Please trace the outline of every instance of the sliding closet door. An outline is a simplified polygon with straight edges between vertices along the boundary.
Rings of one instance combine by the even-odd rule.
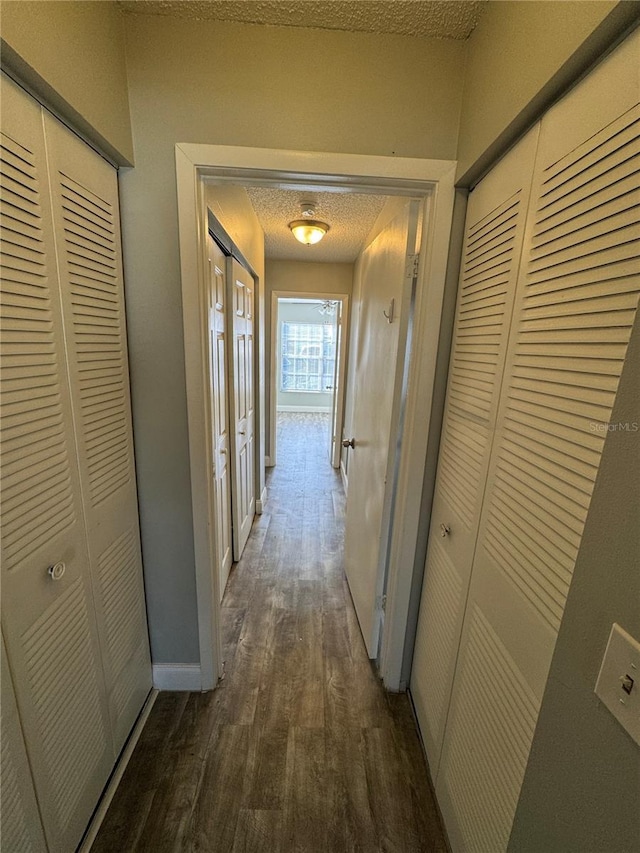
[[[470,194],[469,201],[446,403],[430,535],[411,679],[411,690],[432,772],[437,772],[449,702],[492,442],[504,365],[538,133],[537,128],[527,135]]]
[[[2,254],[1,375],[2,403],[1,437],[2,473],[2,623],[22,724],[47,837],[51,850],[74,850],[111,771],[114,759],[99,642],[95,624],[79,475],[77,469],[50,205],[41,108],[5,76],[2,80],[1,196]]]
[[[581,539],[640,292],[640,120],[637,58],[640,45],[638,35],[621,47],[542,119],[531,202],[500,405],[497,434],[490,465],[463,634],[437,788],[454,850],[499,852],[506,849],[546,681]]]
[[[56,119],[46,114],[45,125],[64,318],[81,482],[85,507],[91,569],[115,747],[119,752],[151,688],[150,666],[142,574],[132,436],[119,218],[117,175],[112,167]]]

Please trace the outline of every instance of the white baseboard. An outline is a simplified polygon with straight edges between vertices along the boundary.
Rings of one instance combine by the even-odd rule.
[[[291,412],[314,413],[332,413],[332,407],[310,406],[280,405],[276,407],[278,412]]]
[[[153,684],[154,688],[158,690],[177,691],[202,691],[202,682],[200,665],[192,664],[155,664],[152,666]]]
[[[262,514],[266,505],[267,499],[267,490],[266,485],[259,499],[256,500],[256,514]]]
[[[340,472],[345,494],[347,494],[348,488],[348,480],[346,472],[343,461],[341,461],[340,466]]]
[[[267,455],[266,457],[265,455],[265,467],[273,467],[273,465],[271,461],[271,457]]]
[[[79,847],[77,853],[89,853],[97,835],[136,746],[159,691],[154,688],[150,693],[121,754],[112,775],[95,811]]]

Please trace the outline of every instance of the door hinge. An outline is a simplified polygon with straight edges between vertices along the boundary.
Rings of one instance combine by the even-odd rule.
[[[385,595],[377,596],[376,601],[376,606],[377,610],[384,612],[386,611],[387,596]]]
[[[418,274],[419,264],[419,253],[417,253],[412,255],[412,274],[413,278],[416,278]]]

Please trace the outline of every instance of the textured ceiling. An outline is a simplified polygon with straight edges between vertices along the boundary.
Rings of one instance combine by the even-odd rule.
[[[247,187],[247,193],[265,233],[265,254],[267,258],[325,262],[354,262],[387,197],[367,194],[318,192],[312,194],[266,187]],[[301,202],[310,198],[315,202],[315,218],[328,223],[331,229],[319,244],[311,246],[300,245],[287,226],[290,221],[301,218]]]
[[[128,13],[151,14],[204,20],[209,19],[271,25],[343,30],[359,32],[391,33],[414,36],[464,40],[468,38],[478,21],[487,0],[120,0],[120,6]]]

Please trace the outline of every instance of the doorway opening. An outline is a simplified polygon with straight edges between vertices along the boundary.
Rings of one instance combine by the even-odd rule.
[[[273,290],[271,311],[270,420],[271,445],[269,461],[270,467],[277,464],[279,423],[287,421],[294,424],[297,418],[283,416],[308,414],[314,417],[297,419],[314,423],[318,427],[317,438],[333,468],[339,469],[341,462],[341,443],[344,416],[346,360],[349,324],[349,296],[345,294],[296,292]]]
[[[194,527],[201,689],[212,689],[222,673],[222,623],[215,576],[215,533],[210,522],[215,506],[210,482],[211,452],[206,429],[210,409],[205,362],[206,327],[203,304],[206,258],[206,186],[213,182],[221,186],[265,186],[299,190],[366,193],[421,198],[420,262],[415,284],[412,334],[408,338],[398,396],[394,396],[394,414],[402,413],[403,436],[397,435],[397,457],[392,478],[379,477],[393,502],[395,517],[403,521],[385,532],[388,539],[385,564],[386,611],[383,640],[379,652],[379,668],[388,689],[399,690],[414,582],[417,543],[428,518],[421,511],[428,444],[438,439],[432,410],[439,349],[438,345],[454,197],[455,162],[370,156],[180,144],[176,145],[176,157],[190,459]],[[258,391],[256,398],[258,493],[262,496],[267,425],[265,339],[265,285],[258,268],[256,316],[256,343]],[[393,316],[393,305],[386,304],[385,315]]]

